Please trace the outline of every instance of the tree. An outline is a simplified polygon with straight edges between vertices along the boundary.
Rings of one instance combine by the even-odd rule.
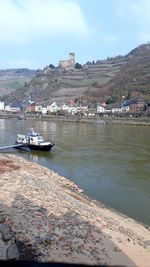
[[[49,68],[55,68],[55,67],[52,63],[51,65],[50,63]]]
[[[80,63],[76,63],[75,66],[76,69],[82,69],[83,68],[81,64]]]

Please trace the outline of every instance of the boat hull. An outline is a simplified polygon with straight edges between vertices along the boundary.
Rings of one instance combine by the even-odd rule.
[[[55,144],[44,145],[42,146],[38,145],[30,144],[26,146],[30,149],[28,150],[33,150],[46,151],[50,151],[51,149],[54,145]]]
[[[50,151],[51,149],[54,145],[55,144],[43,145],[44,146],[40,145],[28,144],[22,144],[22,146],[16,148],[16,149],[30,151],[30,150],[43,151]]]

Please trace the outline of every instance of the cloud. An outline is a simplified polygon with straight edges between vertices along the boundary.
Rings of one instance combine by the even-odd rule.
[[[28,0],[6,0],[4,1],[0,0],[0,30],[1,34],[0,43],[24,43],[32,40],[37,37],[42,38],[48,38],[54,35],[65,34],[65,33],[78,35],[81,36],[85,36],[88,32],[89,29],[79,4],[76,0]]]

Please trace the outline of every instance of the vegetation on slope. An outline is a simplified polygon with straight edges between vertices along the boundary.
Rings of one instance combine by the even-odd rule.
[[[75,68],[74,70],[66,71],[50,66],[41,71],[28,83],[18,90],[13,91],[10,96],[5,98],[9,101],[20,100],[30,97],[36,101],[41,102],[50,102],[54,100],[61,102],[71,99],[78,99],[83,98],[92,101],[96,100],[101,101],[116,102],[121,100],[123,96],[127,98],[140,98],[144,100],[148,100],[150,96],[150,44],[145,44],[136,48],[125,56],[119,56],[112,58],[108,58],[105,60],[99,60],[96,62],[87,62],[86,64],[79,68]]]
[[[0,70],[0,96],[4,95],[8,95],[13,91],[18,89],[22,87],[30,81],[35,76],[37,72],[35,70],[31,70],[23,68],[21,69],[12,69]]]

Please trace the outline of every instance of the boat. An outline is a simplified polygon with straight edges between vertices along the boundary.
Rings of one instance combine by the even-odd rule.
[[[49,142],[51,141],[44,140],[44,137],[33,129],[32,127],[29,132],[25,135],[21,134],[17,134],[17,139],[16,137],[15,145],[19,145],[15,147],[17,148],[15,149],[21,149],[30,151],[31,150],[49,151],[51,150],[51,148],[56,144]]]
[[[106,125],[107,123],[107,121],[103,120],[97,120],[96,123],[98,125]]]
[[[26,118],[25,117],[24,115],[20,115],[18,118],[18,120],[22,120]]]

